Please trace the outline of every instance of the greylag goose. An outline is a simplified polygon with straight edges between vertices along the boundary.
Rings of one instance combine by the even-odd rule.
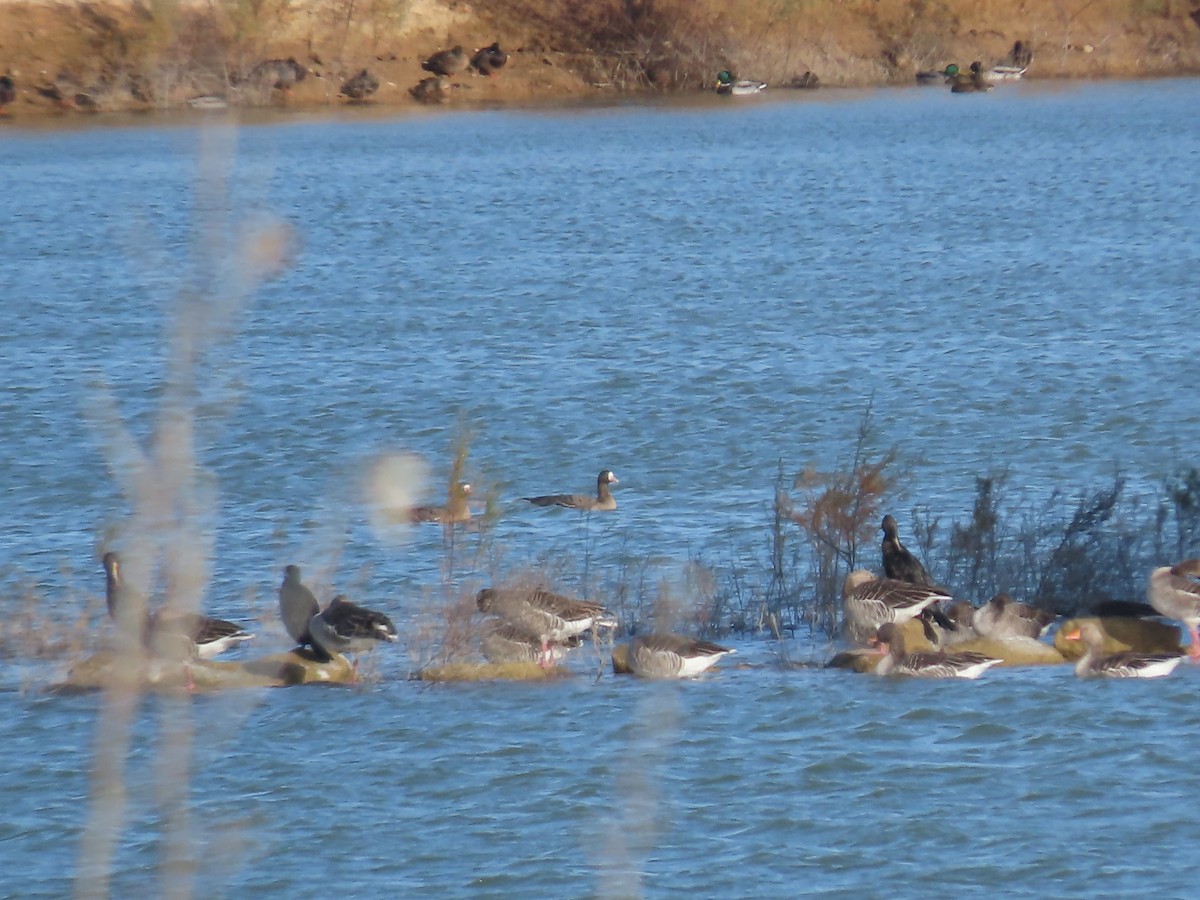
[[[1016,637],[1040,638],[1055,620],[1056,616],[1049,611],[1015,601],[1007,594],[1002,592],[994,596],[990,601],[979,608],[972,614],[972,625],[982,637],[1000,640]]]
[[[339,93],[352,101],[361,102],[366,100],[376,92],[381,84],[378,79],[365,68],[357,74],[343,83],[340,88]]]
[[[1092,621],[1084,621],[1062,636],[1067,640],[1082,640],[1086,651],[1075,664],[1075,674],[1080,677],[1094,676],[1151,678],[1169,675],[1185,657],[1177,654],[1162,654],[1128,651],[1105,656],[1103,652],[1105,635],[1100,626]]]
[[[337,595],[324,610],[310,619],[308,626],[314,649],[319,649],[332,658],[335,654],[364,651],[372,648],[379,642],[395,642],[398,638],[395,626],[386,614],[350,602],[344,595]]]
[[[881,526],[884,536],[881,544],[883,568],[885,577],[924,586],[932,586],[933,583],[921,562],[899,541],[897,521],[889,514],[884,516]]]
[[[426,505],[414,507],[410,510],[410,520],[415,523],[428,522],[434,522],[446,525],[470,521],[471,512],[468,500],[472,490],[471,485],[465,482],[453,485],[448,502],[444,505]]]
[[[874,641],[884,655],[873,672],[878,675],[902,675],[924,677],[976,679],[990,667],[1000,664],[1004,660],[972,652],[958,652],[906,653],[901,629],[893,622],[880,627]]]
[[[616,627],[617,621],[602,605],[590,601],[577,599],[539,589],[509,588],[483,588],[476,594],[476,601],[479,611],[494,614],[527,633],[541,636],[545,642],[561,641],[595,627]]]
[[[482,638],[482,649],[485,659],[492,664],[515,663],[534,663],[548,669],[562,660],[569,650],[582,645],[579,636],[571,636],[552,643],[537,635],[532,635],[520,628],[504,620],[496,619],[490,623]]]
[[[432,55],[421,63],[421,68],[438,76],[452,77],[465,69],[469,63],[468,57],[461,45],[457,45],[451,49],[440,51]]]
[[[607,469],[601,471],[597,478],[597,491],[595,496],[580,494],[559,494],[525,497],[521,498],[540,507],[558,506],[586,511],[607,511],[617,509],[617,503],[610,489],[610,485],[619,483],[614,473]]]
[[[1200,635],[1197,630],[1200,625],[1200,582],[1195,577],[1200,574],[1200,559],[1191,558],[1172,566],[1155,568],[1149,576],[1148,597],[1151,606],[1163,616],[1181,621],[1188,627],[1190,636],[1189,655],[1193,662],[1200,661]]]
[[[172,655],[192,656],[209,660],[244,641],[253,639],[253,635],[234,623],[225,620],[188,612],[149,612],[143,600],[139,608],[129,588],[122,579],[120,558],[117,553],[109,551],[103,556],[103,565],[106,575],[106,599],[109,615],[122,629],[138,638],[149,647],[159,649],[170,646]],[[135,616],[142,616],[141,628],[131,618]]]
[[[487,47],[477,50],[470,60],[471,68],[481,75],[490,77],[508,62],[508,54],[501,49],[498,40]]]
[[[935,635],[936,639],[932,641],[938,649],[975,640],[980,636],[972,624],[972,619],[975,609],[969,602],[962,600],[956,600],[946,607],[943,615],[949,626],[937,629]]]
[[[843,610],[845,626],[850,639],[864,645],[875,635],[881,625],[892,622],[903,622],[916,617],[932,604],[953,599],[947,594],[937,589],[888,578],[878,578],[866,570],[855,570],[847,575],[843,584]]]
[[[737,651],[710,642],[675,634],[638,635],[630,642],[629,667],[633,674],[648,678],[686,678],[696,676],[707,670],[723,657]]]
[[[309,626],[310,622],[320,611],[320,606],[314,594],[301,580],[301,571],[297,565],[287,565],[284,570],[284,577],[278,592],[279,607],[281,618],[289,635],[300,646],[311,646],[313,641]]]

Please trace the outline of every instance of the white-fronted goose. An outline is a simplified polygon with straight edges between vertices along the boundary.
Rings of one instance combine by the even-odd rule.
[[[901,629],[892,622],[880,627],[874,642],[884,654],[873,672],[878,675],[901,675],[923,677],[975,679],[990,667],[1000,664],[1003,660],[972,652],[958,652],[906,653]]]
[[[446,525],[467,522],[472,517],[468,499],[472,491],[471,484],[463,482],[452,486],[448,502],[444,505],[426,505],[413,507],[410,511],[410,520],[415,523],[432,522]]]
[[[601,605],[590,601],[577,599],[539,589],[517,588],[484,588],[477,593],[476,602],[480,611],[498,616],[527,633],[542,636],[549,642],[561,641],[595,627],[616,627],[617,620]]]
[[[539,635],[533,635],[504,619],[494,619],[488,624],[482,639],[482,652],[487,661],[494,664],[513,663],[532,663],[548,668],[560,662],[572,648],[580,647],[581,639],[576,635],[552,642]]]
[[[301,571],[297,565],[287,565],[284,570],[284,577],[278,592],[279,607],[281,618],[289,635],[300,646],[311,646],[313,642],[308,623],[320,612],[320,606],[314,594],[301,580]]]
[[[1086,648],[1083,656],[1074,665],[1076,675],[1080,677],[1094,676],[1151,678],[1168,676],[1185,657],[1177,654],[1160,654],[1130,651],[1104,656],[1104,632],[1096,622],[1084,621],[1062,636],[1067,640],[1082,640]]]
[[[597,478],[597,491],[595,496],[580,494],[559,494],[525,497],[521,498],[540,507],[558,506],[586,511],[607,511],[617,509],[617,503],[610,489],[610,485],[619,483],[614,473],[607,469],[600,472]]]
[[[633,674],[648,678],[684,678],[696,676],[713,666],[719,659],[737,651],[706,641],[680,635],[667,633],[636,636],[630,643],[629,667]]]
[[[903,622],[916,617],[932,604],[952,599],[949,595],[937,589],[888,578],[878,578],[866,570],[855,570],[847,575],[843,584],[843,609],[845,626],[850,639],[860,644],[866,644],[877,632],[880,626],[892,622]]]
[[[1197,630],[1200,625],[1200,582],[1196,578],[1200,573],[1200,559],[1191,558],[1170,567],[1158,567],[1149,575],[1148,598],[1151,606],[1163,616],[1181,621],[1188,627],[1190,635],[1189,655],[1194,662],[1200,661],[1200,635]]]
[[[432,73],[436,76],[452,77],[465,69],[469,63],[469,58],[461,45],[456,45],[452,49],[440,51],[432,55],[421,63],[421,68]]]
[[[972,624],[976,631],[983,637],[1001,640],[1016,637],[1040,638],[1057,618],[1053,613],[1027,604],[1014,601],[1008,594],[1001,592],[973,613]]]
[[[395,642],[398,638],[395,626],[387,615],[351,602],[343,595],[337,595],[324,610],[310,619],[308,626],[314,648],[322,651],[331,657],[335,654],[364,651],[372,648],[379,642]]]
[[[884,516],[881,526],[884,536],[881,545],[883,566],[885,577],[924,586],[932,586],[933,583],[921,562],[899,541],[897,521],[889,514]]]
[[[109,615],[124,632],[133,636],[152,649],[160,651],[167,647],[169,655],[210,659],[253,637],[251,633],[229,621],[193,613],[160,611],[151,613],[143,599],[138,603],[122,579],[120,559],[117,553],[110,551],[103,556],[103,565],[106,575],[106,599]],[[141,620],[140,624],[133,619],[139,616]]]

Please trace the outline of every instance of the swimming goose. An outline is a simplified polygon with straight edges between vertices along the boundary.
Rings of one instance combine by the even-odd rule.
[[[843,584],[843,612],[846,629],[851,640],[861,644],[867,643],[883,624],[894,622],[900,623],[916,617],[933,604],[952,599],[950,595],[935,588],[887,578],[878,578],[866,570],[855,570],[847,575]]]
[[[461,45],[457,45],[451,49],[440,51],[432,55],[421,63],[421,68],[438,76],[451,77],[465,69],[469,63],[468,57]]]
[[[990,667],[1000,664],[1003,660],[972,652],[958,652],[906,653],[901,629],[894,622],[880,626],[874,642],[884,654],[874,671],[878,676],[899,675],[945,678],[950,677],[975,679]]]
[[[1148,587],[1148,598],[1151,606],[1161,615],[1182,621],[1189,629],[1190,636],[1189,655],[1194,663],[1200,660],[1200,635],[1197,630],[1200,625],[1200,583],[1195,576],[1200,576],[1200,559],[1191,558],[1170,567],[1157,567],[1150,573]]]
[[[449,500],[444,506],[428,505],[413,507],[410,511],[410,520],[415,523],[426,522],[434,522],[446,525],[469,521],[471,517],[471,511],[467,500],[472,490],[470,483],[464,482],[452,486]]]
[[[541,507],[557,506],[585,511],[608,511],[617,509],[617,503],[608,485],[620,483],[612,471],[607,469],[600,472],[597,479],[597,491],[595,496],[579,494],[560,494],[523,497],[522,499]]]
[[[490,77],[508,62],[508,54],[501,49],[498,40],[489,46],[477,50],[471,59],[470,64],[473,69],[480,74]]]
[[[1094,676],[1151,678],[1168,676],[1185,657],[1178,654],[1162,654],[1128,651],[1105,656],[1103,652],[1105,635],[1098,623],[1086,620],[1062,636],[1067,640],[1082,640],[1085,646],[1085,653],[1075,664],[1075,674],[1080,677]]]
[[[1015,601],[1007,594],[1002,592],[994,596],[990,601],[974,611],[971,622],[974,628],[981,636],[1001,640],[1014,637],[1040,638],[1056,619],[1054,613],[1026,604]]]
[[[314,649],[319,649],[332,658],[335,654],[364,651],[372,648],[379,642],[396,642],[398,638],[395,626],[389,617],[383,613],[352,603],[343,595],[337,595],[324,610],[310,619],[308,626]]]
[[[110,617],[128,634],[132,634],[150,648],[159,651],[167,650],[168,654],[210,659],[245,641],[253,639],[253,635],[232,622],[194,613],[162,611],[150,612],[143,601],[139,609],[129,587],[122,580],[120,559],[116,552],[106,552],[102,562],[106,575],[106,601]],[[143,617],[141,628],[130,617],[139,615]]]
[[[616,627],[617,620],[601,605],[590,601],[577,599],[539,589],[511,588],[483,588],[476,594],[476,601],[479,611],[496,615],[529,634],[540,635],[545,643],[561,641],[595,627]]]
[[[696,676],[707,670],[721,658],[737,651],[709,642],[681,635],[667,634],[638,635],[630,642],[629,667],[633,674],[648,678],[686,678]]]
[[[300,647],[312,645],[313,641],[309,626],[310,621],[320,612],[320,606],[314,594],[301,580],[300,568],[295,565],[287,565],[284,570],[284,577],[278,592],[279,607],[281,618],[289,635]]]
[[[582,642],[578,635],[572,636],[553,642],[528,632],[502,619],[496,619],[491,622],[484,634],[482,641],[482,652],[487,661],[494,664],[521,662],[534,663],[546,668],[552,667],[563,659],[569,650],[580,646]]]
[[[884,535],[881,545],[883,567],[885,577],[924,586],[932,586],[933,583],[922,564],[899,540],[897,521],[889,514],[882,519],[881,528]]]
[[[378,90],[381,82],[365,68],[342,84],[339,93],[351,100],[360,102],[366,100]]]

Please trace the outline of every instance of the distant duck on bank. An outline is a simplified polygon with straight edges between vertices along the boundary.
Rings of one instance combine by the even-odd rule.
[[[433,76],[423,79],[417,84],[409,88],[410,95],[420,103],[428,104],[441,103],[446,99],[450,83],[448,78],[444,76]]]
[[[449,78],[463,71],[469,64],[468,56],[461,45],[456,45],[452,49],[439,51],[433,54],[421,63],[421,68],[437,76],[443,76]]]
[[[380,84],[378,78],[371,74],[368,69],[364,68],[357,74],[344,82],[341,86],[339,93],[352,101],[361,102],[366,100],[378,91]]]
[[[738,79],[728,70],[723,70],[718,73],[715,86],[716,93],[723,95],[750,95],[758,93],[767,88],[767,83],[748,79]]]
[[[500,46],[499,42],[495,41],[491,45],[479,49],[475,52],[470,61],[471,69],[481,75],[489,77],[493,77],[497,71],[505,66],[508,61],[509,56]]]

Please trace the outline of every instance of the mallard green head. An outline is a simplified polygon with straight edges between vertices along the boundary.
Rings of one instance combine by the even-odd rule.
[[[950,63],[946,68],[943,73],[947,77],[953,77],[958,74],[959,68],[956,64]]]
[[[717,76],[717,81],[718,85],[731,85],[734,79],[732,73],[728,70],[721,70]]]

